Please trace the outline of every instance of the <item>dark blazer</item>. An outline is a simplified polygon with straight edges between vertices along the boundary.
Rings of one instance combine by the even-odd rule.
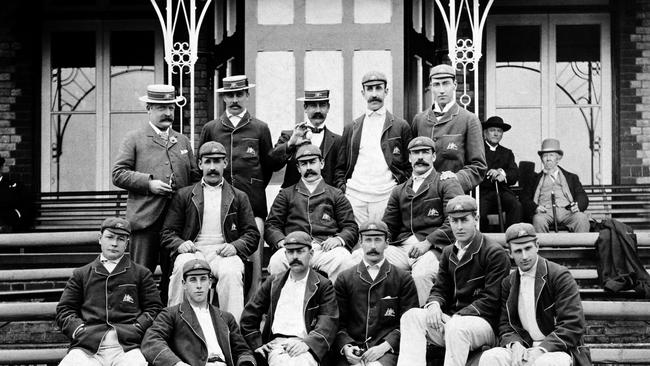
[[[589,204],[589,200],[577,175],[569,172],[560,167],[558,167],[565,177],[570,191],[574,201],[577,202],[578,207],[581,212],[584,212],[587,208]],[[534,176],[532,185],[523,187],[521,197],[521,201],[523,209],[524,217],[532,218],[538,205],[534,201],[534,195],[543,175],[543,171],[540,171]]]
[[[340,323],[333,351],[339,353],[345,344],[361,344],[367,348],[375,346],[385,341],[389,343],[395,353],[399,353],[400,325],[401,316],[408,310],[418,306],[417,291],[410,273],[399,269],[385,260],[373,282],[362,260],[357,266],[349,268],[341,273],[337,279],[335,285],[340,317]]]
[[[408,160],[408,144],[412,138],[410,127],[406,121],[395,116],[387,110],[381,138],[381,146],[384,158],[397,184],[406,181],[411,174],[412,168]],[[360,143],[365,114],[358,118],[352,123],[345,126],[341,141],[341,147],[338,153],[338,159],[335,174],[335,186],[344,192],[347,181],[352,175],[358,158]]]
[[[201,231],[204,206],[203,184],[199,182],[190,187],[186,187],[178,191],[173,197],[161,231],[161,245],[169,249],[170,253],[174,254],[179,246],[186,240],[194,241]],[[235,246],[237,253],[243,260],[254,252],[257,248],[260,237],[247,195],[224,181],[222,189],[221,206],[221,229],[225,241]]]
[[[133,230],[140,230],[148,228],[162,218],[169,200],[169,196],[152,194],[149,190],[149,179],[156,179],[168,183],[173,172],[176,189],[187,186],[200,179],[200,175],[189,139],[185,136],[170,129],[169,141],[163,140],[148,123],[141,129],[128,133],[121,146],[119,154],[112,171],[112,180],[114,185],[128,191],[126,218],[131,224]]]
[[[460,261],[456,255],[458,250],[455,245],[449,245],[443,249],[436,281],[426,302],[439,301],[442,310],[449,315],[479,316],[486,320],[496,329],[499,318],[499,308],[501,301],[501,282],[510,272],[510,261],[503,247],[490,238],[477,231],[472,241]]]
[[[309,349],[319,363],[333,343],[337,331],[339,314],[335,293],[331,281],[310,269],[308,276],[304,300],[303,315],[308,336],[302,340],[309,346]],[[246,304],[240,320],[241,331],[251,349],[255,350],[272,339],[271,328],[281,291],[288,278],[290,269],[282,273],[270,276],[250,301]],[[260,326],[262,319],[266,313],[264,329],[260,333]]]
[[[487,168],[483,143],[482,127],[477,116],[461,107],[457,103],[438,119],[431,108],[421,112],[415,116],[412,124],[413,136],[427,136],[434,140],[436,148],[436,158],[434,166],[438,172],[449,171],[455,172],[464,191],[467,192],[479,185],[485,175]]]
[[[124,255],[110,275],[101,262],[99,256],[92,262],[73,271],[73,275],[68,281],[56,309],[56,322],[66,336],[71,339],[71,348],[81,347],[93,354],[97,352],[104,334],[114,327],[119,341],[125,352],[139,347],[145,332],[162,308],[159,292],[150,271],[144,267],[131,261],[128,255]],[[73,333],[82,323],[85,327],[73,339]]]
[[[270,245],[277,247],[278,242],[284,239],[287,234],[296,231],[304,231],[308,233],[314,238],[323,241],[332,236],[340,236],[344,241],[346,246],[350,249],[356,245],[358,240],[358,226],[355,220],[351,205],[342,191],[327,184],[322,179],[312,194],[301,179],[297,184],[281,190],[274,200],[268,217],[265,223],[264,239]]]
[[[413,178],[409,178],[406,182],[394,188],[390,196],[383,218],[389,229],[392,245],[401,245],[401,242],[411,235],[415,235],[419,241],[426,239],[432,244],[432,248],[436,248],[440,250],[455,240],[448,220],[444,210],[449,200],[458,195],[462,195],[463,191],[458,181],[454,179],[440,180],[440,174],[434,169],[421,185],[416,193],[412,190]]]
[[[197,317],[187,299],[181,304],[163,309],[145,335],[142,344],[141,350],[148,362],[155,366],[172,366],[181,361],[191,365],[205,365],[209,356],[205,337]],[[240,333],[239,328],[232,314],[221,310],[213,305],[208,304],[212,322],[220,348],[224,354],[227,366],[236,366],[248,361],[252,365],[256,365],[254,356]]]
[[[503,169],[506,175],[506,182],[499,183],[499,187],[500,191],[510,190],[510,187],[516,184],[519,178],[519,170],[514,157],[513,151],[499,144],[494,152],[489,148],[488,144],[484,141],[484,147],[487,166],[487,170],[494,169]],[[493,181],[492,181],[486,179],[481,182],[480,187],[481,192],[487,192],[496,191],[495,186]]]
[[[247,111],[235,128],[224,112],[220,117],[205,124],[201,132],[199,146],[208,141],[218,141],[226,148],[228,164],[224,172],[224,177],[228,182],[248,195],[255,217],[267,217],[266,195],[265,189],[269,182],[274,170],[278,170],[270,156],[272,145],[270,131],[267,124],[253,117]]]
[[[539,346],[550,352],[565,352],[571,354],[574,359],[574,366],[590,365],[588,350],[584,345],[583,340],[585,329],[585,321],[578,287],[574,278],[566,268],[538,256],[535,284],[536,319],[538,326],[545,337]],[[518,312],[518,304],[520,281],[519,271],[515,270],[507,278],[503,279],[501,286],[502,305],[499,327],[500,345],[505,346],[512,342],[520,342],[527,347],[532,347],[533,342],[528,332],[523,328]]]
[[[271,156],[276,162],[275,169],[280,169],[286,165],[282,188],[288,187],[298,183],[301,178],[297,168],[297,162],[295,159],[296,147],[288,148],[287,143],[291,137],[293,130],[284,130],[281,134],[275,146],[271,152]],[[327,184],[334,185],[334,174],[337,162],[339,150],[342,136],[330,131],[326,126],[323,131],[324,136],[320,147],[324,162],[324,167],[321,171],[321,175]]]

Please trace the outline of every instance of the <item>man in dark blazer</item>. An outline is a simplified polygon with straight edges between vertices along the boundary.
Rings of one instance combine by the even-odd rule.
[[[430,70],[430,84],[434,102],[430,108],[417,114],[412,123],[413,136],[426,136],[432,138],[436,144],[437,159],[434,165],[437,171],[441,172],[443,179],[455,178],[459,181],[463,189],[467,193],[477,186],[482,180],[487,168],[481,130],[480,121],[476,115],[459,106],[456,102],[456,73],[453,67],[441,63]]]
[[[352,123],[344,127],[335,175],[335,186],[345,192],[353,208],[356,221],[360,224],[369,220],[381,220],[393,187],[407,180],[411,172],[411,167],[408,161],[407,147],[411,137],[410,127],[406,121],[395,116],[386,109],[384,102],[389,90],[387,77],[382,72],[372,71],[365,74],[362,79],[362,94],[367,104],[367,111]]]
[[[171,128],[174,118],[175,105],[183,99],[175,96],[175,88],[170,85],[150,85],[147,89],[147,95],[140,98],[147,106],[149,122],[146,126],[127,135],[122,143],[119,154],[112,171],[113,184],[128,191],[126,218],[131,222],[133,231],[130,240],[130,252],[134,261],[146,267],[153,273],[159,262],[163,271],[161,289],[165,299],[168,285],[165,279],[169,277],[169,254],[160,250],[160,232],[170,198],[175,191],[200,179],[193,151],[189,139]]]
[[[489,118],[482,124],[485,148],[485,153],[488,170],[484,179],[480,185],[480,220],[482,232],[486,232],[489,225],[487,215],[491,213],[498,213],[498,204],[497,199],[501,200],[502,208],[506,215],[505,224],[506,228],[522,219],[522,211],[521,204],[510,188],[518,182],[519,172],[512,150],[504,147],[500,144],[504,132],[510,130],[511,126],[503,121],[502,117],[494,116]],[[497,190],[495,185],[498,185],[498,195]]]
[[[212,305],[208,301],[208,296],[212,281],[210,264],[201,259],[194,259],[185,263],[183,267],[183,287],[186,300],[181,304],[163,309],[145,335],[142,344],[142,352],[148,361],[154,366],[191,366],[195,365],[220,366],[255,366],[256,362],[250,349],[241,335],[236,321],[233,315]]]
[[[258,357],[267,359],[270,366],[314,366],[323,362],[323,358],[333,343],[337,330],[339,314],[335,293],[331,282],[310,268],[309,262],[313,254],[311,236],[305,232],[297,231],[287,235],[285,245],[287,257],[292,268],[278,275],[271,275],[245,307],[240,323],[242,335]],[[265,314],[264,329],[260,333],[260,326]]]
[[[66,285],[56,309],[56,323],[71,341],[69,352],[59,364],[63,366],[74,366],[91,364],[125,366],[146,366],[147,362],[139,349],[145,332],[163,307],[151,272],[144,267],[133,262],[125,253],[131,231],[130,223],[122,218],[115,217],[105,219],[102,224],[99,239],[101,254],[92,262],[75,270]]]
[[[538,255],[539,246],[534,227],[526,223],[518,223],[509,227],[505,233],[508,252],[518,268],[502,281],[501,289],[501,313],[499,326],[500,348],[494,348],[483,353],[478,366],[508,366],[516,364],[543,366],[587,366],[591,364],[588,348],[584,346],[585,321],[578,287],[574,278],[567,269]]]
[[[507,276],[510,270],[510,262],[503,248],[493,240],[485,236],[477,230],[478,217],[476,201],[471,196],[461,195],[449,201],[446,210],[457,242],[444,248],[441,257],[439,271],[430,295],[424,308],[415,308],[406,312],[401,320],[400,354],[397,366],[426,366],[426,346],[428,342],[445,348],[444,366],[465,366],[470,351],[495,343],[496,337],[493,329],[498,323],[502,280]]]
[[[162,230],[162,245],[170,251],[175,258],[169,289],[169,307],[181,303],[183,294],[182,284],[182,270],[185,262],[196,258],[205,259],[212,267],[214,276],[218,279],[217,288],[221,307],[239,319],[244,305],[243,282],[244,260],[255,251],[260,237],[247,196],[241,191],[227,183],[223,178],[224,169],[227,169],[227,156],[225,147],[218,142],[208,141],[199,148],[199,166],[203,173],[202,181],[178,191],[172,199]]]
[[[418,306],[417,290],[409,273],[390,264],[384,257],[384,251],[388,246],[388,228],[382,221],[363,223],[360,230],[363,258],[356,266],[345,270],[334,284],[339,308],[340,320],[339,329],[332,351],[337,356],[339,366],[356,365],[364,362],[366,366],[395,366],[399,350],[399,328],[401,316],[408,310]]]
[[[549,228],[558,225],[564,225],[572,232],[590,232],[589,217],[583,212],[588,208],[589,200],[580,181],[578,176],[565,170],[558,165],[563,156],[563,152],[560,148],[560,142],[556,139],[545,139],[542,143],[542,148],[538,152],[543,165],[543,170],[534,176],[532,185],[524,187],[521,199],[525,217],[532,218],[532,222],[537,232],[549,232]]]
[[[438,258],[444,247],[453,242],[453,234],[444,209],[449,201],[464,192],[456,179],[441,180],[441,174],[433,168],[436,157],[434,140],[424,136],[417,136],[408,144],[409,160],[413,168],[413,174],[408,180],[393,189],[383,219],[389,229],[391,242],[385,253],[387,260],[398,268],[411,272],[417,289],[420,306],[424,305],[433,285],[439,263]],[[358,251],[354,251],[356,259]]]
[[[326,272],[330,281],[335,282],[339,273],[353,265],[350,251],[358,242],[358,228],[350,204],[343,193],[338,189],[326,184],[320,173],[324,163],[320,150],[316,145],[306,144],[297,149],[296,158],[301,180],[294,185],[280,191],[273,203],[265,225],[265,241],[276,249],[269,262],[268,269],[270,274],[278,274],[287,270],[290,264],[287,259],[284,247],[286,235],[295,231],[303,231],[309,233],[314,240],[312,247],[314,254],[310,262],[313,268]]]
[[[304,91],[304,97],[296,99],[302,102],[308,121],[297,124],[293,130],[283,130],[277,142],[271,153],[273,159],[277,161],[275,168],[279,169],[286,165],[282,189],[297,184],[301,177],[296,166],[295,153],[298,147],[305,143],[310,143],[320,148],[323,156],[324,166],[320,173],[327,185],[334,185],[334,173],[338,157],[341,136],[331,131],[325,124],[330,107],[329,98],[329,90]]]

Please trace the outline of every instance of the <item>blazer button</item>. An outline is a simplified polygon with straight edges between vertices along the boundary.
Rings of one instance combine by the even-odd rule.
[[[165,161],[165,165],[169,165],[169,164],[168,160],[166,163]]]

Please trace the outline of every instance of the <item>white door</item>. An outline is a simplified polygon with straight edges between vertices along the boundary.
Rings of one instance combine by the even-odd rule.
[[[498,115],[514,127],[504,135],[503,144],[514,151],[517,161],[526,160],[536,162],[536,171],[542,169],[537,153],[544,138],[557,138],[565,154],[560,166],[579,175],[583,184],[610,184],[612,179],[612,120],[609,16],[601,14],[542,15],[520,15],[494,16],[489,19],[487,30],[486,65],[486,117]]]

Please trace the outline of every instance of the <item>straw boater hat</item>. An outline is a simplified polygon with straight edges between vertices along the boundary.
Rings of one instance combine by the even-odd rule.
[[[300,98],[297,98],[297,101],[307,102],[314,101],[329,101],[329,90],[319,90],[309,91],[305,90],[304,93],[304,97]]]
[[[139,98],[140,101],[148,103],[161,104],[167,104],[180,102],[184,100],[183,96],[176,97],[175,87],[171,85],[161,84],[152,84],[147,87],[147,95],[143,96]]]
[[[249,84],[248,80],[246,75],[234,75],[236,76],[231,76],[223,78],[223,87],[216,90],[217,93],[235,92],[236,91],[246,90],[255,87],[255,84]]]
[[[486,129],[491,127],[495,127],[500,128],[505,132],[511,129],[511,125],[508,124],[504,122],[502,118],[497,116],[492,116],[482,123],[482,129]]]
[[[563,156],[563,150],[560,149],[560,144],[559,140],[550,138],[548,139],[543,140],[541,150],[538,151],[538,155],[541,157],[544,153],[555,152],[562,156]]]

